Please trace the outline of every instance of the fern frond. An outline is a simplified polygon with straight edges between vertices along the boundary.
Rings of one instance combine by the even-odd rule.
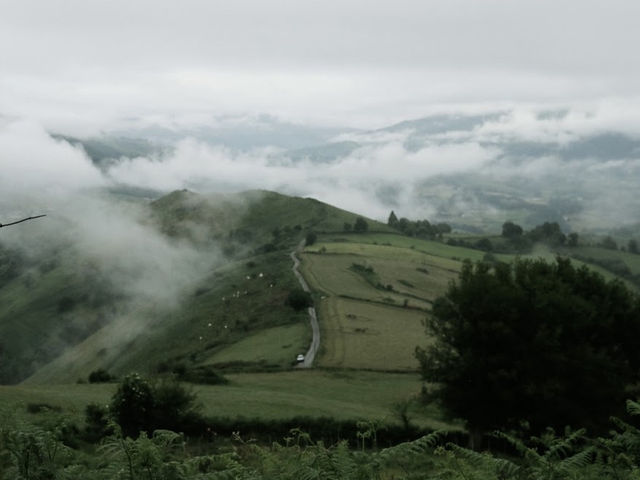
[[[640,415],[640,403],[631,400],[627,400],[626,403],[627,412],[631,415],[635,416]]]
[[[569,471],[573,469],[579,468],[583,468],[590,464],[594,453],[594,447],[590,447],[569,457],[564,459],[559,464],[559,468],[565,471]]]
[[[444,436],[445,432],[441,431],[435,431],[416,440],[409,442],[405,442],[392,447],[386,448],[379,452],[379,457],[386,460],[391,460],[395,457],[405,456],[410,455],[414,456],[423,454],[431,451],[437,444],[440,439]]]
[[[495,431],[492,435],[496,438],[501,439],[505,441],[511,446],[521,455],[526,458],[540,459],[541,457],[536,450],[529,447],[521,440],[506,433],[499,431]]]
[[[555,459],[559,460],[562,457],[567,455],[574,447],[575,443],[584,438],[586,431],[585,429],[579,429],[572,433],[567,438],[555,440],[544,455],[545,459]]]
[[[508,462],[507,460],[497,459],[490,454],[482,452],[478,452],[467,448],[465,448],[453,443],[448,443],[447,448],[460,458],[466,461],[470,465],[478,469],[493,470],[497,470],[498,464],[506,468],[506,464],[503,462]]]

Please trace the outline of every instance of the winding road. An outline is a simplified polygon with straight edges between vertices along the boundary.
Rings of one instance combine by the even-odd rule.
[[[308,312],[313,335],[311,344],[302,363],[297,366],[300,368],[310,368],[312,365],[319,347],[320,345],[320,332],[315,307],[309,307]],[[294,263],[292,269],[302,288],[306,292],[310,292],[309,286],[299,271],[300,260],[297,258],[296,253],[304,247],[305,242],[303,239],[296,249],[290,255]]]

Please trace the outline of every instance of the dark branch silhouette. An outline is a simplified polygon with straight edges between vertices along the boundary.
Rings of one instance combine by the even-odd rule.
[[[36,215],[38,216],[33,216],[29,217],[13,222],[5,224],[0,223],[0,228],[17,224],[30,220],[39,218],[47,216],[45,215]]]

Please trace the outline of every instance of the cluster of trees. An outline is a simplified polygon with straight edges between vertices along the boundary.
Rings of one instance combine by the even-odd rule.
[[[521,226],[510,221],[503,223],[501,235],[506,241],[496,246],[489,238],[482,238],[472,241],[463,239],[449,238],[446,242],[451,245],[477,249],[489,252],[498,250],[505,253],[516,252],[527,252],[537,243],[543,243],[554,247],[563,246],[574,247],[578,245],[578,233],[571,233],[565,236],[557,222],[546,222],[533,228],[531,231],[525,231]]]
[[[640,379],[640,299],[620,281],[605,281],[603,277],[585,267],[575,268],[568,259],[558,258],[553,264],[541,260],[518,260],[511,265],[499,263],[493,265],[465,263],[457,282],[450,285],[445,295],[436,300],[426,328],[434,342],[429,348],[415,350],[424,380],[439,386],[425,395],[429,400],[437,399],[451,418],[464,418],[471,433],[478,433],[498,429],[519,429],[525,421],[536,435],[550,426],[560,430],[567,425],[588,427],[593,432],[602,433],[608,428],[610,416],[620,414],[625,399],[636,393],[633,389]]]
[[[529,248],[535,243],[544,243],[553,246],[557,246],[578,247],[579,235],[574,232],[565,235],[557,222],[546,222],[533,228],[533,229],[527,232],[520,226],[511,221],[503,223],[501,236],[508,239],[512,246],[522,250]],[[611,236],[607,236],[596,244],[602,248],[613,250],[625,250],[634,254],[640,254],[640,250],[637,242],[634,238],[629,240],[626,247],[619,247],[616,241]]]
[[[433,238],[437,236],[440,236],[445,233],[449,233],[453,230],[450,225],[446,223],[431,224],[427,219],[422,220],[412,221],[404,217],[398,219],[394,211],[391,211],[387,223],[390,226],[400,231],[407,236],[412,236],[420,238]]]
[[[546,222],[533,228],[533,229],[527,232],[520,226],[510,221],[506,221],[502,227],[502,237],[506,238],[516,250],[525,250],[530,248],[534,243],[544,243],[553,246],[577,246],[578,242],[578,233],[572,233],[567,236],[562,231],[557,222]]]
[[[361,217],[357,217],[353,224],[346,222],[344,223],[343,228],[344,232],[348,232],[355,231],[353,232],[363,233],[368,231],[369,227],[368,223],[365,219]]]
[[[611,236],[607,236],[598,243],[599,247],[612,250],[625,250],[633,254],[640,254],[640,252],[637,241],[634,239],[630,239],[627,244],[626,250],[624,246],[619,247],[616,241]]]

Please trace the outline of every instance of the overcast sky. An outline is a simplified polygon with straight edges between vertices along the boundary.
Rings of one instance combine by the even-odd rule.
[[[640,43],[640,1],[600,0],[405,0],[383,1],[359,0],[222,0],[150,0],[0,0],[0,115],[36,120],[50,129],[89,131],[111,126],[124,118],[177,118],[200,122],[212,115],[268,113],[290,121],[370,128],[444,109],[479,109],[518,104],[591,104],[613,99],[636,102],[640,95],[640,63],[636,48]]]

